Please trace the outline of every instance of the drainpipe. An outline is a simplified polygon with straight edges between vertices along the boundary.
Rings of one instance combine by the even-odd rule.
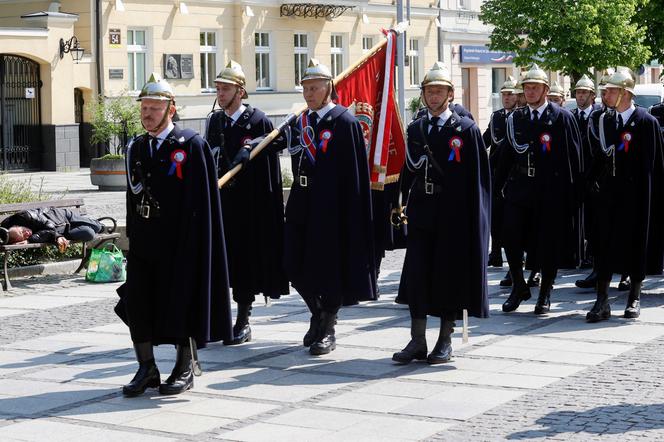
[[[97,96],[102,95],[104,90],[103,83],[102,67],[103,55],[103,45],[101,25],[101,0],[95,0],[95,33],[96,47],[95,54],[96,74]]]

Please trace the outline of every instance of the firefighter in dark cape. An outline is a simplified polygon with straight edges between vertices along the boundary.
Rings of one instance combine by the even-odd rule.
[[[505,199],[503,226],[503,240],[510,271],[514,282],[510,295],[501,308],[506,312],[516,311],[521,302],[531,298],[530,289],[523,278],[522,261],[525,250],[531,267],[542,270],[542,279],[534,314],[544,314],[550,310],[550,297],[558,268],[576,268],[580,255],[580,165],[581,145],[577,126],[573,116],[569,111],[547,101],[548,75],[534,63],[522,82],[528,106],[516,110],[508,117],[507,128],[509,145],[501,155],[495,181],[497,193],[501,191]]]
[[[335,326],[340,306],[376,299],[376,274],[373,225],[368,162],[362,129],[357,119],[344,107],[333,102],[336,96],[330,69],[312,58],[302,78],[303,95],[308,107],[293,124],[290,150],[294,182],[286,207],[285,238],[285,267],[291,284],[300,293],[311,313],[310,326],[302,341],[313,355],[327,354],[336,348]]]
[[[427,107],[427,114],[412,122],[407,129],[407,164],[403,179],[412,182],[405,211],[408,221],[407,250],[396,303],[408,304],[411,317],[411,340],[403,350],[392,355],[395,362],[405,364],[417,359],[436,364],[449,361],[452,355],[451,338],[456,320],[461,319],[462,311],[467,309],[469,315],[485,319],[489,314],[486,266],[487,264],[491,206],[491,181],[488,157],[480,130],[470,118],[460,116],[449,109],[448,103],[454,88],[449,72],[442,63],[436,62],[421,82],[422,100]],[[425,337],[428,315],[441,318],[438,340],[429,354]]]
[[[140,395],[148,388],[159,388],[160,394],[179,394],[193,387],[196,350],[211,342],[231,338],[231,315],[221,210],[214,159],[205,141],[195,131],[181,128],[171,121],[175,112],[175,98],[170,85],[156,74],[152,75],[139,94],[141,121],[147,132],[139,136],[128,146],[126,156],[128,178],[127,201],[127,234],[129,241],[127,280],[118,290],[121,299],[116,308],[117,314],[128,324],[139,367],[132,381],[123,387],[123,394],[130,397]],[[162,384],[153,353],[153,345],[171,344],[176,346],[176,361],[171,374]]]
[[[285,146],[274,142],[249,162],[250,152],[256,141],[273,130],[273,124],[262,111],[241,101],[248,97],[245,87],[245,75],[240,65],[231,60],[215,79],[218,103],[222,109],[210,115],[206,136],[212,150],[218,152],[218,172],[220,177],[240,163],[244,166],[230,182],[220,189],[221,199],[224,216],[225,237],[230,283],[233,299],[237,304],[237,317],[233,329],[233,338],[223,342],[228,345],[237,345],[252,339],[249,320],[255,296],[262,293],[266,299],[276,299],[289,293],[289,285],[283,266],[283,193],[278,150]],[[252,232],[247,235],[239,232]]]
[[[595,269],[597,273],[597,300],[586,316],[587,322],[596,322],[609,319],[612,314],[608,298],[608,289],[613,273],[629,274],[630,287],[624,314],[624,318],[638,318],[640,314],[640,303],[642,282],[646,275],[662,275],[664,255],[664,233],[661,227],[664,220],[664,165],[660,127],[656,119],[643,108],[633,103],[635,76],[629,68],[620,67],[607,79],[605,100],[611,111],[600,115],[598,125],[599,149],[594,155],[590,173],[596,184],[597,202],[594,229],[597,235],[595,255]]]

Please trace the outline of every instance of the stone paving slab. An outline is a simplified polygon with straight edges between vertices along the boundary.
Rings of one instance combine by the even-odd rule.
[[[595,325],[585,323],[584,316],[594,297],[571,287],[579,272],[561,274],[554,292],[554,313],[538,317],[531,314],[534,298],[513,314],[503,314],[499,308],[509,292],[496,287],[505,269],[490,271],[492,317],[485,320],[470,319],[470,342],[462,344],[459,321],[453,336],[455,356],[451,363],[433,367],[421,362],[403,366],[392,364],[390,355],[408,342],[408,308],[393,303],[400,272],[388,268],[381,273],[382,298],[377,302],[345,308],[340,312],[337,350],[322,357],[312,357],[300,343],[308,324],[307,308],[296,293],[266,305],[257,302],[251,317],[254,341],[231,348],[215,342],[199,352],[205,375],[195,379],[195,390],[175,397],[163,397],[153,390],[139,398],[122,398],[119,387],[131,378],[136,367],[127,329],[112,313],[116,285],[90,285],[78,278],[62,278],[51,286],[34,278],[12,297],[0,297],[0,311],[21,311],[0,322],[0,439],[43,440],[48,431],[62,428],[63,440],[349,440],[484,440],[524,438],[575,439],[568,433],[560,432],[548,415],[584,402],[576,400],[553,409],[541,392],[557,390],[561,384],[572,397],[583,390],[584,375],[664,339],[664,296],[644,294],[644,317],[638,321],[615,319]],[[651,413],[637,407],[630,425],[602,411],[565,423],[585,435],[622,435],[658,435]],[[155,353],[163,378],[170,372],[175,356],[172,346],[158,346]],[[603,383],[599,374],[594,384],[602,386],[601,394],[585,392],[585,401],[599,401],[611,395],[614,388]],[[495,417],[502,410],[519,410],[509,417],[524,424],[506,434],[506,425]],[[438,332],[438,319],[430,320],[426,336],[432,347]],[[610,291],[616,314],[624,305],[625,293]],[[660,375],[646,381],[651,389],[664,384]],[[389,264],[404,259],[398,251],[383,262]],[[653,394],[640,402],[654,404],[658,397]],[[477,429],[467,426],[474,421],[482,422]],[[634,384],[629,384],[635,395],[641,390]],[[17,305],[5,308],[3,300]],[[621,373],[631,373],[628,364]]]

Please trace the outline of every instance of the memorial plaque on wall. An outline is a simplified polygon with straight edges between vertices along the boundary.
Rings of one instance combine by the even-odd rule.
[[[164,54],[163,58],[164,78],[169,79],[190,79],[194,77],[193,70],[193,54]]]
[[[123,69],[121,68],[109,68],[109,79],[123,79]]]

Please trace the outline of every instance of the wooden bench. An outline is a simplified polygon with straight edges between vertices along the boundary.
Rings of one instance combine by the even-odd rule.
[[[0,222],[19,211],[51,207],[69,209],[73,212],[82,215],[86,215],[86,210],[83,199],[60,199],[62,200],[43,201],[26,203],[4,204],[0,204]],[[50,243],[29,243],[25,244],[0,245],[0,252],[4,252],[3,274],[2,287],[4,291],[8,291],[12,288],[10,283],[8,271],[8,262],[9,256],[13,251],[49,247],[57,247],[57,245]],[[81,262],[75,273],[79,272],[86,267],[90,257],[90,250],[94,247],[110,241],[114,243],[116,239],[120,237],[120,233],[98,233],[92,240],[86,242],[82,242],[83,246]],[[81,241],[70,241],[76,243]]]

